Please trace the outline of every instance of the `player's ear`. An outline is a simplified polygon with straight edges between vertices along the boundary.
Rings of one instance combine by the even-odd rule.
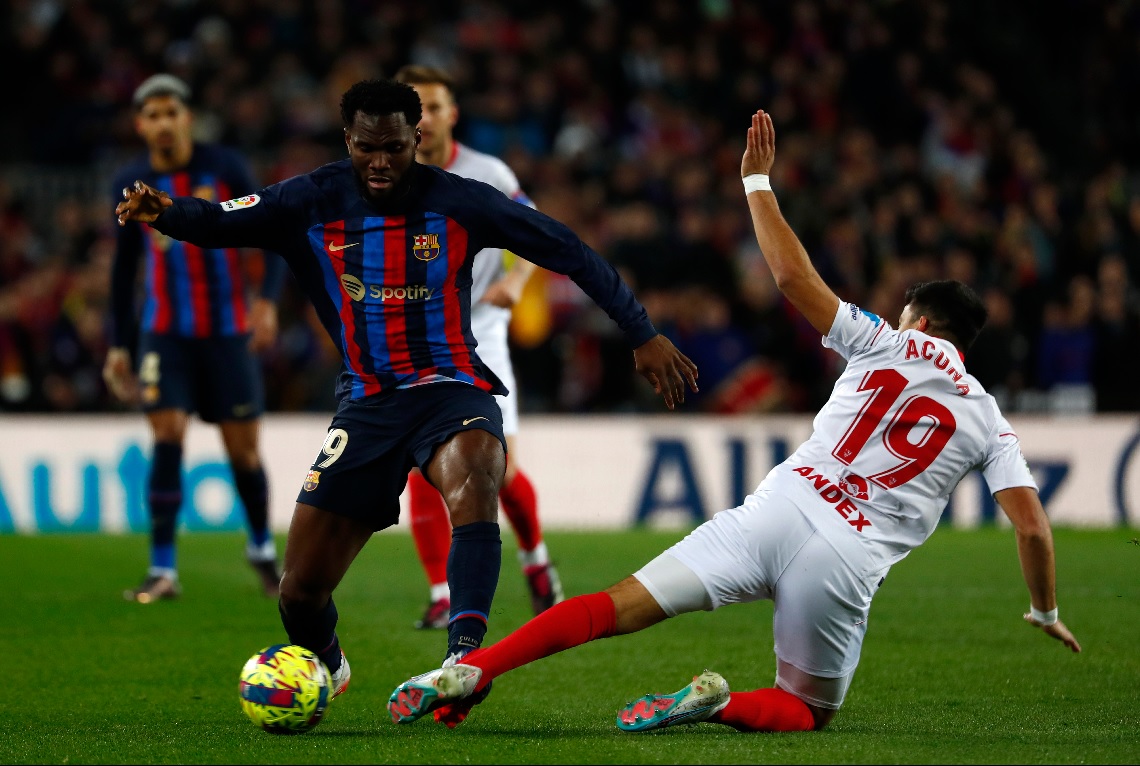
[[[351,154],[351,138],[349,130],[346,127],[343,132],[344,132],[344,137],[346,149],[348,150],[349,154]]]
[[[925,333],[929,327],[930,323],[928,319],[925,315],[921,315],[918,319],[914,328],[920,332]]]
[[[422,130],[418,127],[416,127],[414,137],[414,145],[418,148],[421,142],[422,138]]]

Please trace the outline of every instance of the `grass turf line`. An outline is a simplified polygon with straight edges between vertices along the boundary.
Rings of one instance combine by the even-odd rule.
[[[1019,620],[1028,603],[1010,530],[941,531],[893,570],[875,600],[861,664],[844,708],[826,731],[812,734],[744,735],[710,723],[636,736],[617,732],[612,720],[618,707],[643,693],[675,691],[706,667],[719,671],[739,691],[773,684],[771,603],[763,602],[679,617],[643,632],[580,647],[507,674],[466,724],[451,732],[428,721],[400,727],[389,721],[384,705],[393,686],[442,660],[445,634],[411,628],[426,603],[426,585],[407,536],[383,533],[370,542],[338,591],[339,631],[353,666],[353,685],[312,733],[291,737],[268,736],[248,723],[237,704],[237,677],[243,661],[263,646],[285,640],[273,602],[264,599],[243,557],[244,537],[227,534],[182,534],[178,551],[185,596],[179,601],[143,606],[122,601],[121,590],[136,585],[145,565],[146,541],[142,536],[0,536],[0,560],[6,587],[0,590],[0,649],[8,659],[5,712],[0,717],[0,763],[1077,763],[1134,763],[1137,754],[1140,611],[1140,551],[1135,531],[1056,530],[1060,611],[1086,650],[1076,657]],[[601,589],[629,574],[681,536],[680,532],[635,531],[616,533],[551,533],[547,540],[569,596]],[[508,534],[488,640],[497,640],[529,618],[529,603]]]

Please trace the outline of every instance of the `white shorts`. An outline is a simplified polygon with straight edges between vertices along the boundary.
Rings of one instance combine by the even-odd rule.
[[[764,599],[774,600],[773,629],[776,655],[781,660],[776,684],[816,706],[834,708],[840,707],[859,659],[872,598],[887,570],[860,578],[810,524],[801,511],[785,497],[762,488],[747,498],[741,507],[720,512],[634,575],[669,615]]]
[[[494,397],[503,414],[503,429],[505,436],[517,436],[519,423],[516,383],[509,351],[508,332],[510,314],[486,311],[484,307],[473,307],[471,316],[472,332],[477,340],[476,354],[487,365],[509,390],[507,395]]]

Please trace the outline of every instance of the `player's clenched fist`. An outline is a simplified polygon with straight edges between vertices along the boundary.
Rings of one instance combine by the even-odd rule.
[[[128,221],[136,221],[142,223],[151,223],[162,213],[164,209],[172,204],[171,198],[164,192],[155,189],[140,181],[136,180],[133,186],[123,188],[124,202],[119,203],[116,207],[115,211],[120,227]]]

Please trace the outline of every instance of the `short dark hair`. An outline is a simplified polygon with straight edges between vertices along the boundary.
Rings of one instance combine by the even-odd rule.
[[[442,68],[422,65],[405,65],[398,70],[394,77],[397,82],[413,85],[429,85],[436,84],[443,85],[453,97],[455,93],[454,79]]]
[[[931,325],[931,329],[941,336],[945,336],[964,353],[973,343],[987,319],[987,311],[983,302],[976,292],[964,283],[954,280],[942,280],[916,283],[907,289],[904,304],[911,305],[914,315],[926,315]]]
[[[189,86],[181,79],[166,73],[154,74],[145,80],[137,87],[132,96],[132,104],[137,111],[142,109],[149,98],[171,96],[188,105],[191,93]]]
[[[341,115],[345,129],[351,127],[358,111],[371,116],[391,115],[401,113],[405,116],[407,124],[415,129],[422,116],[422,109],[419,97],[415,90],[409,85],[386,79],[373,79],[357,82],[343,94],[340,104]]]

